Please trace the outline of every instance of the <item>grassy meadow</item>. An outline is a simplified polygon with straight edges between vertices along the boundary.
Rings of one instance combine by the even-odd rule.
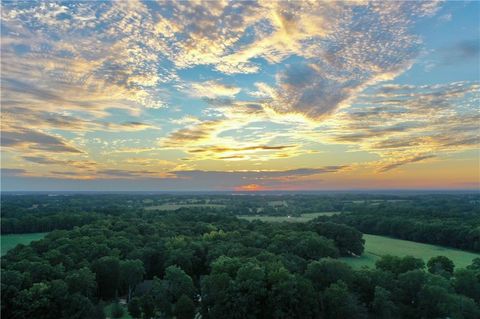
[[[426,262],[432,257],[442,255],[451,259],[457,268],[463,268],[471,264],[472,260],[480,257],[480,254],[473,253],[451,248],[444,247],[391,238],[383,236],[364,234],[365,244],[365,249],[364,254],[360,257],[343,257],[341,259],[355,268],[359,268],[363,266],[374,267],[376,261],[383,255],[391,254],[389,255],[403,256],[410,255],[417,258],[421,258]]]
[[[3,256],[8,251],[13,248],[19,244],[24,244],[26,245],[33,241],[39,240],[43,238],[47,233],[28,233],[26,234],[16,234],[2,235],[1,238],[1,255]]]

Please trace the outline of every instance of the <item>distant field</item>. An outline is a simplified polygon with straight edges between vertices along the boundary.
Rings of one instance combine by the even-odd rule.
[[[26,234],[16,234],[2,235],[1,238],[1,255],[3,256],[8,251],[16,246],[16,245],[21,244],[29,244],[30,242],[42,239],[47,233],[30,233]]]
[[[432,257],[442,255],[447,257],[454,261],[457,268],[463,268],[471,264],[472,260],[480,257],[480,254],[477,254],[455,249],[403,240],[374,235],[364,234],[365,244],[365,252],[360,258],[348,257],[343,257],[341,259],[355,268],[359,268],[365,266],[374,267],[375,261],[383,255],[389,254],[404,257],[402,256],[410,255],[414,257],[421,258],[426,262]]]
[[[173,211],[182,208],[190,208],[201,207],[220,208],[224,208],[225,206],[226,205],[216,204],[179,204],[167,203],[169,204],[165,204],[153,206],[149,206],[145,207],[145,210],[156,210]]]
[[[266,222],[306,222],[320,216],[330,216],[341,213],[339,212],[319,212],[317,213],[311,213],[303,214],[300,216],[290,216],[292,217],[284,216],[236,216],[239,218],[244,219],[249,221],[258,220]]]

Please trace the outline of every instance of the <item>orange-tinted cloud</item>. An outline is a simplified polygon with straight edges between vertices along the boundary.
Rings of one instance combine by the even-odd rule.
[[[235,187],[235,191],[263,191],[267,190],[267,188],[263,186],[256,184],[245,184],[247,185],[242,185]]]

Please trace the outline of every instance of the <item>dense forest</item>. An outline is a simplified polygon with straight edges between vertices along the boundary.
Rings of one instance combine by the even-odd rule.
[[[341,261],[337,257],[361,255],[364,249],[361,226],[354,224],[352,216],[370,213],[380,217],[387,208],[400,219],[419,215],[419,222],[430,217],[451,222],[478,218],[478,199],[476,195],[456,195],[444,200],[435,196],[406,196],[400,200],[391,196],[329,195],[271,195],[259,196],[205,195],[201,196],[159,195],[54,195],[3,196],[2,204],[2,231],[7,228],[10,232],[37,231],[35,224],[41,224],[51,231],[44,239],[27,245],[19,245],[1,258],[1,309],[3,318],[105,318],[104,306],[113,302],[115,315],[121,316],[120,300],[125,300],[130,315],[134,318],[193,318],[199,314],[205,318],[480,318],[480,258],[464,269],[458,269],[447,257],[439,256],[425,261],[412,257],[384,256],[376,262],[376,268],[354,269]],[[320,217],[305,223],[271,223],[241,220],[235,216],[242,214],[231,208],[243,202],[245,214],[301,214],[308,202],[325,210],[339,212],[329,217]],[[467,221],[465,227],[479,227]],[[458,208],[453,204],[457,201],[464,203]]]

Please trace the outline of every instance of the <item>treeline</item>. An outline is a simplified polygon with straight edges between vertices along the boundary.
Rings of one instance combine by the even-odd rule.
[[[119,195],[72,195],[54,196],[34,194],[35,195],[2,195],[1,204],[2,209],[1,228],[2,234],[28,233],[39,232],[48,232],[54,230],[69,230],[76,226],[81,226],[89,224],[105,215],[110,216],[116,216],[128,213],[134,213],[137,211],[142,210],[141,201],[143,197],[127,196],[124,198]],[[135,200],[136,204],[132,201]]]
[[[76,226],[81,226],[89,224],[98,219],[100,215],[96,213],[59,213],[57,214],[27,214],[17,217],[2,217],[1,224],[1,230],[2,234],[30,233],[41,232],[48,232],[54,230],[66,230],[71,229]]]
[[[350,225],[364,233],[391,236],[397,238],[427,243],[480,252],[480,203],[475,200],[466,200],[461,198],[445,196],[441,198],[433,197],[420,197],[416,201],[400,202],[383,202],[377,205],[358,205],[352,208],[350,212],[328,217],[323,217],[318,219]]]
[[[380,318],[478,318],[480,314],[480,259],[467,269],[456,270],[448,259],[439,257],[429,262],[427,271],[423,261],[413,258],[385,257],[378,262],[376,269],[355,270],[334,258],[355,254],[360,255],[363,250],[362,233],[348,226],[316,221],[304,224],[249,222],[224,214],[210,213],[206,210],[183,209],[177,212],[143,213],[118,216],[107,215],[91,224],[68,231],[55,231],[28,246],[18,246],[2,257],[2,305],[2,318],[104,318],[102,301],[110,302],[120,297],[127,299],[129,312],[133,318],[164,318],[193,319],[198,313],[204,318]]]
[[[2,212],[1,229],[3,234],[48,231],[59,229],[70,229],[74,226],[81,226],[89,223],[93,218],[104,215],[115,216],[131,213],[135,214],[147,210],[151,211],[163,205],[195,207],[200,206],[217,205],[216,209],[227,215],[245,215],[298,216],[305,213],[334,212],[364,214],[369,221],[372,214],[376,216],[387,215],[398,219],[391,223],[364,226],[373,229],[389,229],[383,233],[395,236],[398,227],[403,236],[413,232],[415,237],[422,241],[427,240],[436,229],[446,225],[452,230],[444,235],[459,242],[452,247],[463,248],[462,243],[467,236],[463,235],[458,238],[449,235],[453,233],[464,233],[473,229],[471,225],[480,226],[480,198],[479,194],[427,195],[347,194],[343,193],[321,194],[290,194],[230,195],[214,194],[183,195],[179,194],[30,194],[21,195],[2,194],[1,201]],[[420,229],[423,225],[411,226],[419,215],[432,227],[424,232]],[[407,230],[403,232],[401,223],[405,223]],[[348,219],[357,227],[358,222]],[[436,242],[441,243],[440,237]]]

